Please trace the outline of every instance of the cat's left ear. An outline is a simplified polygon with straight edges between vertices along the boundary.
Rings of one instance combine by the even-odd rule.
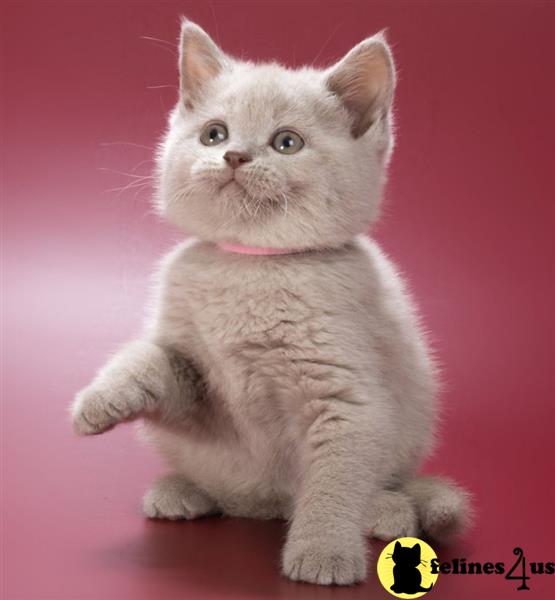
[[[186,107],[192,109],[202,95],[204,89],[210,80],[216,77],[229,63],[230,59],[201,27],[183,17],[181,28],[179,55],[180,88],[181,98]]]
[[[342,59],[326,71],[326,84],[329,90],[339,97],[352,118],[351,134],[356,138],[362,136],[376,120],[385,115],[391,107],[395,83],[395,72],[393,58],[389,47],[386,41],[384,32],[380,32],[358,44]]]

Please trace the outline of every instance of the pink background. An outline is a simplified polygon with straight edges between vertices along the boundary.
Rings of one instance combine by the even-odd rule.
[[[75,391],[85,385],[110,351],[139,331],[151,273],[159,256],[181,236],[156,220],[149,207],[149,186],[109,191],[142,180],[120,174],[149,175],[153,149],[175,97],[175,48],[179,14],[184,13],[208,29],[228,51],[254,59],[276,58],[289,65],[331,62],[364,37],[387,25],[400,72],[397,100],[398,145],[393,163],[385,213],[376,235],[407,274],[445,369],[443,441],[426,470],[450,474],[473,491],[478,512],[475,529],[463,540],[438,550],[440,558],[512,562],[512,547],[522,545],[529,561],[554,561],[554,299],[553,271],[554,181],[554,3],[542,2],[185,2],[4,3],[2,9],[3,253],[2,498],[2,598],[7,600],[193,598],[386,598],[373,570],[367,583],[352,589],[328,589],[290,583],[276,574],[284,528],[283,524],[214,519],[180,524],[147,522],[140,514],[139,497],[162,468],[153,454],[134,439],[132,427],[123,426],[105,436],[79,440],[72,435],[66,411]],[[537,576],[529,582],[531,592],[514,592],[517,584],[497,576],[440,576],[432,599],[548,598],[554,591],[555,576]]]

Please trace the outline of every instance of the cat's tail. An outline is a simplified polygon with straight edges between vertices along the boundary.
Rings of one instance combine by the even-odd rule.
[[[464,532],[468,527],[472,519],[473,512],[469,493],[449,479],[439,477],[417,476],[404,484],[402,489],[412,500],[416,508],[423,533],[433,539],[442,543]]]

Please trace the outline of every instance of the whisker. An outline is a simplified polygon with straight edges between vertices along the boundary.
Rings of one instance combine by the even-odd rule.
[[[142,39],[149,41],[157,42],[168,45],[169,46],[175,48],[177,48],[176,44],[173,43],[159,38],[156,38],[152,36],[147,36],[141,35],[143,36],[138,36]]]
[[[209,5],[212,15],[215,27],[216,40],[219,46],[221,44],[220,40],[218,23],[217,20],[214,6],[212,0],[209,0]]]
[[[161,85],[156,85],[146,86],[146,89],[150,89],[151,90],[167,88],[178,89],[178,86],[171,84],[159,84]]]
[[[149,36],[138,36],[142,39],[153,43],[157,47],[165,51],[170,53],[175,56],[177,50],[177,46],[166,41],[156,38]]]
[[[136,171],[136,169],[144,164],[151,162],[153,162],[153,160],[151,157],[140,162],[132,168],[132,171]]]
[[[118,188],[112,188],[104,191],[107,193],[112,192],[118,192],[116,198],[126,191],[133,190],[137,191],[145,188],[151,184],[147,181],[132,181],[126,185]]]
[[[278,192],[283,200],[284,214],[283,213],[284,220],[287,216],[288,208],[288,201],[287,196],[284,192],[280,191]]]
[[[136,143],[131,142],[119,141],[116,141],[112,142],[100,142],[99,145],[104,146],[121,145],[125,145],[146,149],[151,151],[155,150],[153,148],[148,146]]]
[[[105,167],[99,167],[98,170],[109,172],[137,179],[148,179],[146,178],[153,179],[153,175],[143,175],[143,176],[131,173],[129,173]]]
[[[343,24],[343,22],[340,22],[331,33],[325,41],[323,45],[313,60],[311,64],[311,66],[313,66],[321,55],[339,29]]]

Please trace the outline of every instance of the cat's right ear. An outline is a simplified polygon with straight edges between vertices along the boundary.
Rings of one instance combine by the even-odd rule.
[[[180,90],[181,100],[187,109],[192,109],[201,97],[208,82],[215,77],[227,66],[229,59],[204,30],[192,22],[183,17],[181,25],[179,56]]]

